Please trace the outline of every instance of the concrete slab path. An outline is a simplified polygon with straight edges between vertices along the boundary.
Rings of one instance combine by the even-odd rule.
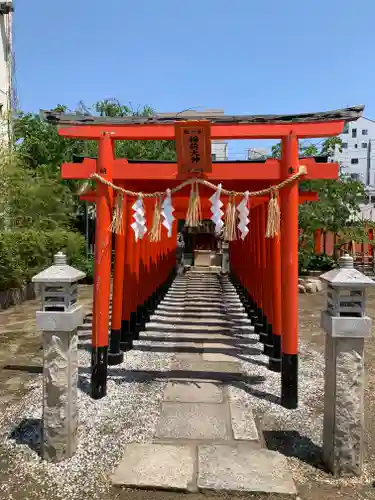
[[[296,490],[285,457],[276,452],[263,449],[261,437],[257,428],[252,409],[238,400],[232,400],[228,386],[244,378],[241,369],[241,358],[248,353],[254,354],[253,341],[246,337],[253,329],[233,286],[228,279],[218,273],[194,269],[182,276],[178,276],[142,334],[142,338],[151,341],[150,352],[169,348],[175,355],[167,381],[153,443],[147,444],[133,443],[127,446],[125,454],[112,479],[113,484],[120,486],[189,491],[240,491],[279,494],[284,498],[295,498]]]

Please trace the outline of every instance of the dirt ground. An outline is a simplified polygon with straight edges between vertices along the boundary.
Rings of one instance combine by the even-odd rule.
[[[35,312],[38,306],[38,301],[32,301],[0,313],[0,412],[24,396],[32,385],[41,363],[41,338],[35,327]],[[366,356],[367,386],[365,395],[366,419],[366,473],[364,477],[355,481],[334,481],[322,468],[319,447],[310,458],[309,468],[302,467],[298,473],[293,472],[300,498],[304,500],[338,500],[371,499],[375,498],[375,428],[375,396],[375,372],[373,368],[375,361],[375,338],[366,343]],[[323,293],[314,295],[300,295],[300,336],[302,341],[310,346],[311,352],[324,352],[324,335],[319,327],[320,313],[324,303]],[[11,494],[2,490],[2,483],[9,480],[12,470],[6,453],[0,442],[0,499],[24,500],[35,497],[32,478],[29,479],[28,487]],[[178,493],[123,490],[113,488],[102,500],[144,500],[153,499],[177,500],[183,495]],[[306,457],[299,457],[295,447],[284,444],[280,451],[290,457],[294,455],[297,465],[299,460],[306,461]],[[262,424],[265,431],[278,431],[280,424],[273,421],[272,416],[264,417]],[[82,287],[80,297],[86,307],[90,308],[92,287]],[[371,317],[375,319],[375,292],[370,292],[366,309]],[[315,402],[317,415],[321,413],[324,401],[320,400]],[[201,500],[207,496],[191,494],[188,499]],[[241,495],[230,495],[230,498],[246,498]],[[228,495],[216,495],[222,499]],[[51,495],[49,500],[56,500]],[[62,497],[56,494],[56,499]],[[28,366],[26,370],[21,368]]]

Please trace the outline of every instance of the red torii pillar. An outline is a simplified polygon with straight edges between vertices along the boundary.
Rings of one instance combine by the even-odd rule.
[[[106,396],[107,380],[108,348],[108,337],[110,294],[111,268],[112,242],[112,234],[110,230],[113,198],[113,189],[105,184],[98,182],[96,192],[96,218],[94,292],[93,315],[91,375],[91,395],[95,400]],[[113,143],[109,133],[103,133],[99,141],[98,150],[97,173],[107,180],[112,182],[112,170],[114,157],[113,150]]]
[[[126,235],[126,245],[123,282],[122,313],[121,330],[121,349],[124,351],[131,349],[133,345],[132,332],[132,323],[133,321],[135,326],[134,315],[132,311],[132,306],[134,299],[135,290],[134,273],[134,263],[135,241],[134,231],[131,226],[132,204],[131,199],[127,205],[128,218],[125,229]]]
[[[123,208],[122,231],[115,236],[115,256],[112,301],[112,317],[110,343],[108,355],[108,365],[116,365],[121,363],[124,357],[121,348],[121,334],[122,312],[122,307],[124,292],[125,252],[126,254],[126,228],[128,224],[128,219],[127,214],[128,210],[127,203],[127,198],[124,194]]]
[[[281,294],[283,298],[281,312],[282,335],[281,342],[282,351],[281,358],[281,403],[285,408],[295,409],[298,405],[298,212],[299,198],[298,181],[286,185],[280,192],[281,212],[281,243],[280,247],[281,259]],[[298,146],[298,137],[293,133],[282,139],[282,159],[283,177],[286,178],[298,172],[299,167]]]

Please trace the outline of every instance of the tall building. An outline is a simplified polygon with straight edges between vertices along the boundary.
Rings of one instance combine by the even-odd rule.
[[[14,74],[13,69],[14,65],[13,46],[13,15],[14,9],[12,1],[0,2],[0,28],[1,32],[0,41],[1,48],[0,67],[0,133],[2,142],[4,141],[9,142],[12,130],[12,121],[11,112],[14,107],[14,91],[13,78]]]
[[[224,161],[228,160],[228,143],[224,141],[217,140],[213,140],[211,144],[211,147],[212,161]]]
[[[375,221],[375,121],[361,116],[357,121],[350,122],[345,125],[344,130],[340,137],[342,141],[342,152],[336,151],[333,160],[339,163],[340,167],[341,173],[351,176],[354,179],[362,182],[366,186],[367,202],[361,206],[361,211],[360,218]]]
[[[375,121],[362,117],[356,121],[350,122],[346,124],[343,132],[340,136],[342,143],[342,152],[336,151],[334,158],[340,165],[342,173],[350,175],[354,179],[359,180],[367,186],[375,186]]]

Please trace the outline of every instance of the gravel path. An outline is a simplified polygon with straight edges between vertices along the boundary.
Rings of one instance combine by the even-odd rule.
[[[80,384],[83,390],[79,392],[80,421],[79,450],[71,461],[58,465],[44,464],[37,455],[41,412],[41,376],[35,373],[0,371],[0,498],[10,500],[56,499],[147,500],[179,500],[181,495],[174,493],[112,490],[109,485],[109,477],[121,458],[124,445],[133,440],[144,442],[151,441],[154,433],[165,382],[131,377],[129,370],[154,370],[167,371],[172,363],[172,354],[134,350],[126,354],[123,366],[110,368],[107,398],[94,402],[86,393],[88,382],[89,353],[84,348],[80,352],[81,375]],[[279,406],[280,386],[280,375],[271,372],[263,365],[268,359],[261,355],[244,357],[242,367],[247,374],[265,376],[265,382],[250,386],[236,386],[231,389],[233,395],[246,400],[260,419],[269,448],[277,448],[287,456],[302,500],[343,500],[372,499],[375,495],[372,482],[375,478],[375,422],[373,418],[375,410],[375,379],[373,367],[375,362],[375,341],[369,340],[366,345],[366,365],[368,372],[369,387],[366,391],[366,441],[368,448],[364,477],[356,479],[335,480],[321,469],[320,453],[323,403],[324,335],[319,328],[319,318],[323,303],[323,295],[300,295],[300,407],[295,411],[286,410]],[[0,364],[7,362],[25,362],[40,358],[40,339],[34,325],[36,303],[31,303],[0,313]],[[371,292],[368,302],[369,314],[375,318],[375,292]],[[189,500],[203,500],[205,495],[190,495]],[[239,500],[241,495],[230,497]]]
[[[125,354],[124,362],[120,365],[109,368],[108,395],[103,399],[95,401],[88,396],[90,355],[87,349],[90,340],[82,341],[82,348],[79,352],[80,380],[80,389],[78,397],[79,419],[79,435],[77,452],[73,458],[58,464],[48,464],[41,460],[38,454],[40,447],[40,433],[42,390],[42,381],[40,375],[35,378],[26,395],[15,404],[5,408],[0,417],[0,434],[2,450],[7,456],[8,479],[0,487],[1,498],[14,499],[22,492],[29,491],[27,498],[50,499],[68,499],[72,500],[85,498],[100,499],[107,493],[110,487],[109,477],[122,457],[124,445],[132,441],[147,442],[152,440],[159,413],[160,402],[166,382],[137,379],[131,374],[132,370],[168,371],[171,364],[172,354],[145,352],[136,348],[151,343],[147,341],[137,342],[135,349]]]

